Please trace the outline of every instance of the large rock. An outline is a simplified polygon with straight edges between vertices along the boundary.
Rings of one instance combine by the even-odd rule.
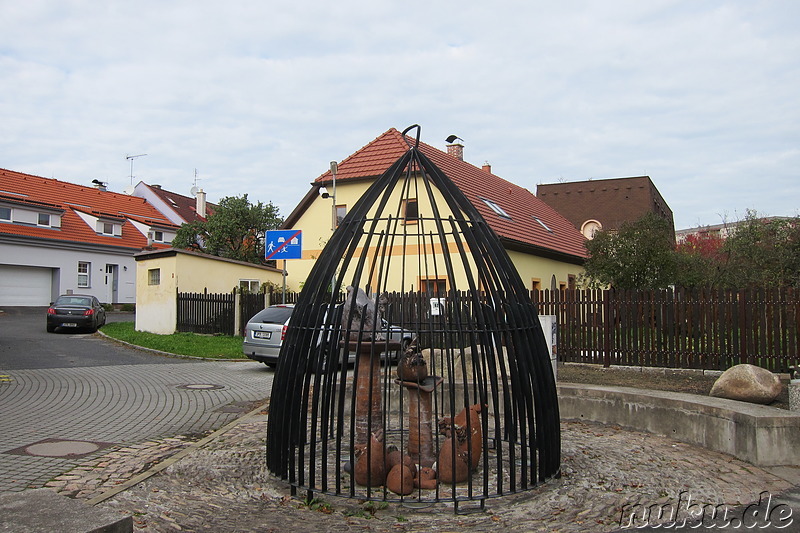
[[[712,387],[710,394],[711,396],[761,404],[768,404],[775,400],[782,390],[782,385],[777,375],[767,370],[757,366],[746,364],[741,364],[732,367],[725,371],[716,381]]]

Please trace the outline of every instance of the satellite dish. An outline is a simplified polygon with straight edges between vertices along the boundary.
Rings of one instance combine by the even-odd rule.
[[[128,185],[130,186],[126,186],[123,190],[123,193],[127,195],[132,195],[134,191],[134,187],[132,185]]]
[[[190,190],[190,193],[193,197],[196,196],[199,191],[199,188],[196,186],[192,186]]]

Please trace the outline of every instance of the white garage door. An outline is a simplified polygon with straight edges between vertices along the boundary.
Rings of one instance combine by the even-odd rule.
[[[50,304],[51,298],[52,269],[20,266],[0,265],[0,306],[46,306]]]

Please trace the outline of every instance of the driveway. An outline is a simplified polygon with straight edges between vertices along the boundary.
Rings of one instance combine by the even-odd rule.
[[[220,427],[270,396],[273,372],[254,362],[216,362],[171,358],[118,345],[97,335],[72,333],[46,334],[43,310],[12,309],[0,313],[0,491],[16,491],[43,486],[48,480],[73,468],[80,462],[114,449],[174,436],[200,434]],[[132,318],[112,314],[112,320]]]

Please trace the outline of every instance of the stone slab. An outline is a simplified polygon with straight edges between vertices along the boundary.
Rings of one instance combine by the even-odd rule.
[[[60,531],[75,533],[130,533],[134,530],[132,516],[125,516],[117,512],[91,506],[82,501],[62,496],[49,489],[36,489],[19,492],[0,493],[0,532],[29,533],[50,533]]]
[[[672,392],[579,384],[558,384],[560,415],[562,419],[576,419],[618,425],[667,437],[728,454],[758,466],[800,465],[800,414],[788,410],[725,399]]]

